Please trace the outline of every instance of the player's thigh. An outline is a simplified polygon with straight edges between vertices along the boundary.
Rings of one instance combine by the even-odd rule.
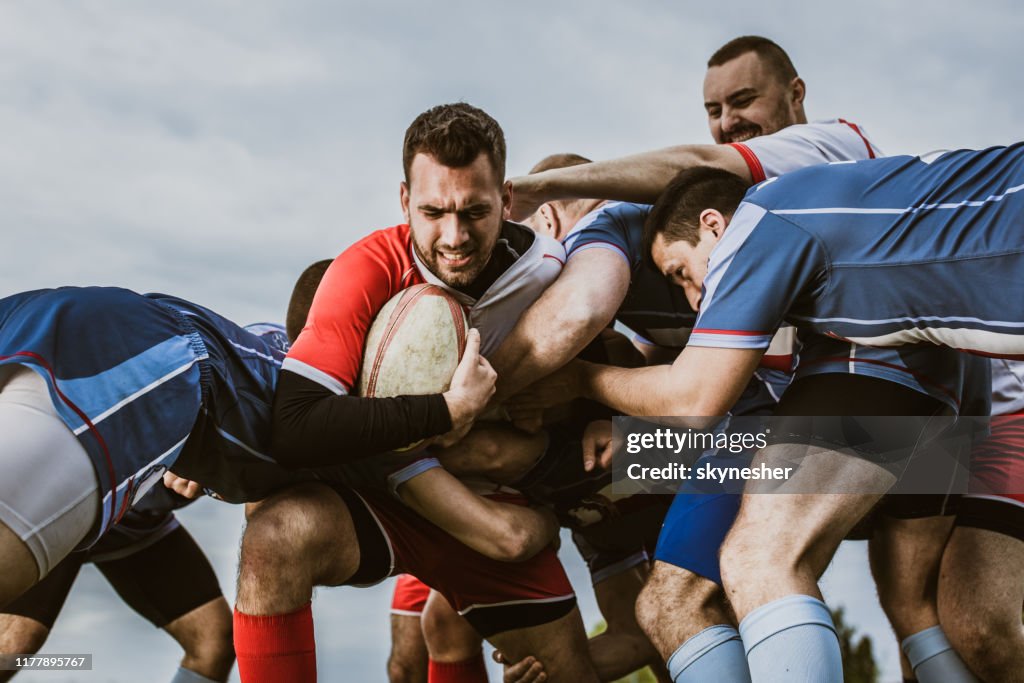
[[[588,654],[586,636],[578,608],[573,608],[571,612],[553,621],[537,626],[507,631],[490,636],[487,640],[498,649],[508,661],[518,662],[528,656],[533,656],[543,663],[550,681],[571,681],[575,683],[596,683],[597,678]]]
[[[0,367],[0,500],[4,503],[0,507],[0,605],[5,604],[53,569],[86,536],[96,519],[99,509],[99,492],[97,479],[87,452],[55,412],[45,381],[30,368],[18,366]]]
[[[70,555],[55,567],[49,574],[4,608],[4,613],[0,615],[0,653],[34,653],[40,648],[53,627],[85,559],[85,553],[79,552]]]
[[[761,564],[766,571],[770,565],[777,569],[780,562],[790,569],[802,564],[819,576],[841,541],[853,527],[877,502],[894,478],[886,470],[868,461],[847,453],[818,448],[808,455],[803,444],[777,444],[761,450],[754,464],[765,462],[770,468],[781,462],[801,461],[799,470],[790,481],[799,493],[788,493],[785,486],[772,493],[744,493],[736,520],[726,538],[721,556],[723,575],[745,558],[754,570]],[[832,493],[836,490],[850,491],[845,493]]]

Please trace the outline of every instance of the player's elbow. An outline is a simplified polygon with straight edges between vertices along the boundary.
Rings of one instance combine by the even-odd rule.
[[[527,531],[520,529],[507,535],[496,544],[494,559],[504,562],[516,563],[523,562],[529,559],[539,551],[537,544]]]

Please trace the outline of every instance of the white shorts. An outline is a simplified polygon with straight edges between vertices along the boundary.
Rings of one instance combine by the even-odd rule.
[[[0,522],[12,530],[27,546],[36,560],[40,579],[78,545],[97,521],[100,501],[98,481],[86,450],[59,417],[52,403],[45,381],[31,368],[18,365],[0,366]]]

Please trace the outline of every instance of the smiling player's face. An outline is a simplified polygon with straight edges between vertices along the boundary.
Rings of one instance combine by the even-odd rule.
[[[710,131],[716,143],[742,142],[758,136],[770,134],[801,121],[803,83],[797,85],[783,83],[768,67],[756,52],[748,52],[721,65],[708,68],[704,84],[704,98]]]
[[[409,224],[416,253],[426,266],[442,281],[452,287],[463,287],[473,282],[488,263],[499,235],[505,212],[511,201],[510,185],[498,178],[486,154],[482,153],[469,165],[459,168],[446,167],[429,154],[419,153],[412,159],[408,183],[402,182],[401,199],[404,216]]]

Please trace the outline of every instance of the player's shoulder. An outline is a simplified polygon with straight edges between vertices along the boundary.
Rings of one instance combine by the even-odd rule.
[[[411,234],[407,223],[394,226],[376,230],[363,237],[348,247],[332,262],[324,276],[324,282],[333,282],[340,273],[347,280],[357,279],[361,274],[378,273],[387,273],[401,279],[413,266]]]

